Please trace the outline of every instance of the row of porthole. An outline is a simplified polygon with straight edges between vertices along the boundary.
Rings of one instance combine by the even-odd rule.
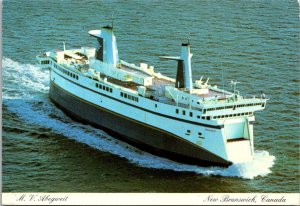
[[[95,85],[97,89],[98,88],[105,91],[112,93],[113,90],[111,90],[113,89],[106,86],[96,83]]]
[[[260,105],[264,106],[260,103],[253,103],[249,104],[238,105],[230,106],[220,107],[212,108],[208,108],[205,110],[210,111],[216,110],[229,109],[235,109],[236,107],[240,107],[255,106],[260,106]]]
[[[129,99],[133,101],[138,102],[139,101],[138,97],[133,96],[126,93],[121,92],[120,94],[122,98],[123,97]]]
[[[238,116],[251,115],[254,113],[252,112],[244,112],[246,113],[231,114],[227,115],[213,116],[212,118],[215,119],[223,118],[234,117]],[[211,118],[210,116],[203,116],[197,115],[197,118],[200,119],[200,118],[204,120],[210,120]],[[186,113],[186,111],[184,110],[182,110],[182,115],[185,115]],[[193,117],[193,113],[191,112],[189,112],[190,117]],[[176,114],[179,114],[179,109],[176,109]]]
[[[254,113],[252,112],[246,112],[244,113],[239,113],[235,114],[225,115],[213,116],[213,119],[226,118],[231,117],[242,116],[247,115],[251,115]]]
[[[78,75],[72,73],[60,67],[55,64],[54,63],[54,67],[63,73],[77,80],[78,80]]]
[[[48,60],[45,60],[41,61],[41,64],[50,64],[50,61]]]
[[[197,115],[197,118],[200,119],[200,118],[206,120],[210,120],[210,116],[202,116],[202,117],[199,115]],[[184,110],[182,110],[182,115],[186,115],[186,111]],[[193,112],[189,112],[189,116],[192,117],[193,117]],[[176,114],[179,114],[179,109],[177,109],[175,110]]]

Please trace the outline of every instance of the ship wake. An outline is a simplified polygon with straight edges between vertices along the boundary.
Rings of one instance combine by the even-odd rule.
[[[252,162],[234,164],[227,168],[211,167],[202,167],[178,163],[167,159],[155,156],[137,149],[129,145],[110,136],[103,131],[94,128],[88,125],[84,125],[73,121],[65,115],[50,102],[47,95],[49,88],[49,71],[40,69],[40,68],[30,64],[21,64],[5,57],[2,59],[3,71],[3,105],[9,110],[15,114],[26,123],[49,129],[54,133],[87,145],[98,150],[111,153],[127,159],[131,162],[140,166],[148,168],[163,169],[181,172],[191,172],[203,175],[208,175],[234,177],[249,179],[270,174],[275,161],[275,157],[271,155],[266,151],[255,151],[255,156]]]

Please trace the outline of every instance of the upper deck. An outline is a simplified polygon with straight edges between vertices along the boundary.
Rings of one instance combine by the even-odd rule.
[[[221,90],[206,83],[202,84],[201,80],[194,84],[194,89],[190,90],[183,88],[175,88],[175,79],[170,78],[155,72],[153,67],[148,67],[143,64],[139,67],[121,60],[120,60],[118,65],[115,67],[96,60],[93,58],[94,52],[94,48],[82,48],[80,49],[50,52],[48,54],[39,56],[40,59],[44,61],[49,57],[65,67],[74,71],[79,74],[101,82],[106,82],[119,88],[127,89],[125,90],[162,103],[184,108],[188,108],[201,111],[205,110],[209,113],[218,110],[230,109],[242,107],[241,105],[248,105],[246,104],[254,105],[260,102],[260,105],[264,104],[267,100],[256,98],[252,98],[246,99],[239,95],[226,91]],[[141,88],[144,88],[144,93],[139,92]],[[147,85],[144,81],[147,80]]]

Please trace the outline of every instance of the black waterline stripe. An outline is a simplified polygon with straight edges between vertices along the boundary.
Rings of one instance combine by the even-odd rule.
[[[220,129],[224,127],[224,125],[221,125],[217,126],[200,123],[187,120],[185,120],[170,116],[162,114],[155,112],[152,111],[144,108],[133,105],[115,98],[97,91],[95,91],[87,87],[81,85],[74,81],[70,80],[63,76],[59,74],[51,68],[51,71],[55,72],[55,73],[68,81],[73,83],[80,87],[106,97],[122,103],[136,108],[153,114],[167,118],[172,119],[183,122],[200,126],[202,126],[216,129]]]

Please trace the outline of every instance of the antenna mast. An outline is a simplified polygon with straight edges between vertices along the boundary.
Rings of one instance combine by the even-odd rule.
[[[112,13],[112,21],[111,19],[112,29],[114,26],[114,13]]]
[[[189,45],[190,43],[191,35],[191,31],[190,33],[189,31],[187,39],[188,43]]]

